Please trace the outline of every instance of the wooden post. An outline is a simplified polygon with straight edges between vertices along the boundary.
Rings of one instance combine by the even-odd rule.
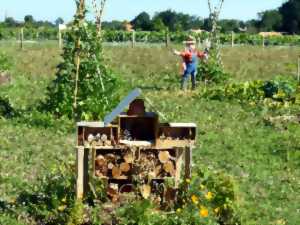
[[[90,150],[86,149],[82,146],[81,146],[76,149],[76,156],[77,174],[76,193],[77,200],[78,199],[83,199],[86,193],[87,193],[88,185],[88,164],[89,156],[88,158],[89,151]]]
[[[300,83],[300,54],[298,57],[298,64],[297,75],[298,83]]]
[[[20,48],[23,49],[23,44],[24,36],[24,32],[23,28],[21,28],[20,33]]]
[[[263,34],[262,45],[263,49],[265,46],[265,36]]]
[[[190,179],[191,177],[192,160],[192,146],[190,146],[186,148],[185,151],[185,179]]]
[[[181,172],[183,160],[183,158],[184,154],[183,156],[184,149],[180,148],[176,149],[176,168],[175,183],[175,187],[178,188],[181,181]]]
[[[62,46],[62,34],[60,30],[59,31],[58,35],[59,39],[59,47],[61,50]]]
[[[198,46],[199,48],[203,46],[202,45],[201,37],[198,37]]]
[[[168,49],[170,40],[169,36],[169,33],[170,32],[166,31],[165,36],[165,45]]]
[[[232,47],[234,47],[235,38],[235,34],[233,30],[232,32]]]
[[[135,32],[133,29],[132,34],[132,48],[136,47],[135,46]]]

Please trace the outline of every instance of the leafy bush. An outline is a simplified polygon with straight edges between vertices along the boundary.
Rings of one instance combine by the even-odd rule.
[[[203,81],[209,81],[215,83],[224,83],[229,79],[230,75],[224,71],[224,70],[217,62],[213,57],[211,60],[210,58],[207,62],[203,63],[200,63],[198,67],[199,79],[201,79]]]
[[[0,212],[5,214],[13,221],[14,218],[18,218],[24,221],[31,221],[30,224],[43,224],[47,225],[54,224],[66,224],[70,219],[71,212],[73,211],[76,206],[75,199],[75,180],[74,173],[68,166],[67,168],[63,163],[59,168],[55,167],[49,169],[49,174],[39,178],[38,181],[22,191],[17,199],[10,203],[3,203],[2,208],[0,204]]]
[[[43,110],[53,113],[58,116],[68,116],[69,118],[76,117],[76,119],[93,120],[100,119],[116,105],[118,101],[118,90],[120,87],[120,82],[116,75],[104,65],[101,40],[96,30],[95,26],[79,19],[76,15],[75,20],[70,31],[65,34],[65,42],[63,56],[63,62],[59,64],[56,78],[48,88],[46,101],[42,105]],[[75,75],[77,70],[76,64],[78,55],[80,59],[80,64],[78,78],[78,92],[76,97],[74,93],[76,83]],[[75,97],[77,99],[76,110],[74,104]]]
[[[236,84],[237,83],[231,83],[224,86],[215,86],[211,88],[208,88],[200,93],[201,97],[222,101],[227,100],[236,100],[241,103],[246,103],[251,105],[262,104],[272,107],[278,107],[286,105],[290,103],[292,104],[296,103],[297,105],[299,101],[299,93],[297,81],[293,78],[289,79],[285,77],[279,76],[274,79],[275,80],[263,81],[259,80],[248,82]]]
[[[168,225],[191,224],[224,224],[231,225],[241,224],[236,208],[237,204],[237,189],[234,180],[220,172],[216,172],[202,171],[198,169],[194,174],[192,179],[187,181],[180,186],[178,199],[175,204],[175,208],[171,212],[157,210],[158,206],[153,204],[149,201],[144,200],[130,203],[118,209],[116,215],[116,220],[123,225],[145,224],[157,225],[161,224]],[[186,189],[186,185],[189,185],[189,190]]]
[[[0,117],[10,118],[16,115],[17,113],[10,103],[8,98],[6,97],[0,97]]]
[[[8,56],[3,53],[0,53],[0,72],[2,71],[6,71],[10,69],[11,69],[12,65],[12,59],[8,57]]]

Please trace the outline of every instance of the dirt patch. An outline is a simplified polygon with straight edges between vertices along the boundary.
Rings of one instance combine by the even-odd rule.
[[[0,72],[0,85],[4,85],[10,83],[11,81],[11,75],[7,72]]]

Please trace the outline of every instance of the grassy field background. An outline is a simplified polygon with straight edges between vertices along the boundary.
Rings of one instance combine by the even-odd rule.
[[[145,95],[155,104],[155,108],[165,115],[169,121],[180,122],[196,122],[198,126],[198,142],[197,147],[194,151],[194,163],[196,167],[203,167],[212,170],[221,170],[235,178],[239,191],[239,209],[243,224],[251,225],[278,224],[286,224],[295,225],[300,224],[300,127],[296,124],[288,124],[284,129],[265,125],[263,118],[271,113],[267,110],[249,110],[237,103],[213,101],[197,98],[194,93],[189,91],[184,93],[179,90],[179,67],[180,59],[173,56],[171,49],[156,47],[112,47],[106,46],[105,51],[108,65],[122,77],[124,81],[123,94],[135,87],[140,87]],[[1,118],[0,123],[0,201],[14,201],[23,189],[35,182],[38,177],[48,173],[63,161],[75,161],[75,156],[73,148],[75,141],[75,130],[71,121],[52,121],[51,125],[43,124],[43,120],[32,119],[24,120]],[[0,44],[0,51],[4,51],[12,58],[14,65],[10,75],[12,80],[10,84],[0,86],[0,94],[8,96],[12,102],[13,106],[19,109],[26,109],[44,98],[45,89],[54,77],[56,66],[60,60],[60,51],[55,43],[45,43],[28,45],[21,51],[14,45]],[[226,70],[232,74],[232,81],[237,82],[258,79],[273,79],[276,75],[295,76],[297,69],[296,63],[300,48],[292,47],[269,47],[265,48],[240,46],[235,48],[223,47],[222,52]],[[21,216],[17,224],[30,223]],[[0,216],[0,223],[5,220],[4,216]],[[199,89],[204,88],[204,84],[199,84]],[[291,113],[299,112],[297,108],[290,112]],[[182,46],[172,46],[177,49]]]

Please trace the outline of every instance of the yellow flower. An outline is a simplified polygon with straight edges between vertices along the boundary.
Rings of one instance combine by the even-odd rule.
[[[190,179],[186,179],[186,183],[190,184],[189,183],[192,181]]]
[[[202,206],[200,209],[199,214],[200,216],[204,218],[209,216],[207,215],[209,214],[207,209],[206,208]]]
[[[194,204],[198,204],[199,202],[198,197],[196,195],[192,195],[191,199]]]
[[[66,205],[62,205],[58,207],[58,210],[61,211],[61,212],[65,210],[67,206]]]
[[[201,184],[200,186],[200,190],[204,190],[205,188],[205,186]]]
[[[213,196],[212,192],[207,192],[207,195],[206,193],[205,197],[207,200],[211,200],[213,197]]]
[[[218,214],[220,212],[220,208],[218,207],[214,209],[215,214]]]
[[[286,225],[286,221],[282,219],[276,221],[276,225]]]
[[[182,210],[183,209],[179,208],[175,211],[178,213],[180,213]]]

